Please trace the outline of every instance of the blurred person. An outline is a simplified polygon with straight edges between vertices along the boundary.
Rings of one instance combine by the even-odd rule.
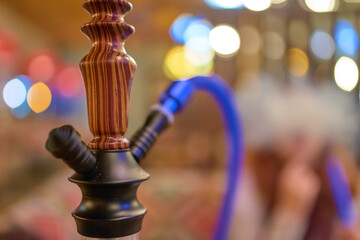
[[[245,125],[248,149],[246,166],[239,197],[240,204],[239,213],[236,217],[236,224],[250,214],[257,214],[248,225],[255,225],[243,230],[242,238],[236,238],[234,232],[234,239],[275,240],[283,239],[292,240],[345,240],[360,239],[356,227],[346,228],[341,225],[338,217],[326,171],[326,161],[329,156],[333,155],[340,159],[345,170],[353,195],[356,193],[357,168],[354,160],[355,156],[354,149],[358,121],[355,103],[335,89],[328,86],[316,87],[304,85],[281,87],[269,82],[264,82],[257,86],[247,87],[238,95]],[[242,212],[248,206],[253,208],[241,217]],[[249,184],[256,188],[248,192]],[[255,206],[248,201],[257,202],[260,206]],[[254,181],[253,185],[248,183]]]

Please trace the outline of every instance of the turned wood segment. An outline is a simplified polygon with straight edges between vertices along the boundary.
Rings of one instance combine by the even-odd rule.
[[[132,81],[136,68],[136,62],[125,52],[124,45],[126,38],[134,32],[135,28],[124,22],[124,15],[132,9],[132,5],[126,0],[85,0],[84,7],[92,16],[92,21],[84,25],[81,30],[91,40],[92,44],[91,50],[81,61],[80,66],[86,89],[89,124],[90,130],[95,137],[88,144],[90,149],[105,150],[109,150],[124,149],[129,147],[129,141],[124,137],[128,124],[129,100]]]

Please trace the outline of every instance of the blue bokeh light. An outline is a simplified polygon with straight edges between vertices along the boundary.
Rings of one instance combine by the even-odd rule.
[[[356,54],[359,48],[359,37],[357,33],[352,24],[345,20],[338,20],[335,25],[334,32],[335,43],[343,55],[352,56]]]
[[[175,20],[170,29],[170,35],[172,39],[176,42],[181,44],[185,44],[184,35],[186,30],[192,22],[196,21],[199,18],[194,16],[190,14],[182,14]]]
[[[82,114],[86,113],[86,98],[84,97],[79,98],[75,97],[68,97],[61,95],[61,94],[54,91],[52,96],[53,100],[50,106],[48,111],[55,113],[59,116],[68,117],[66,116],[71,116],[75,114],[79,115]]]
[[[24,85],[26,89],[26,91],[28,91],[32,85],[33,84],[31,80],[28,76],[22,75],[18,76],[17,75],[16,79],[20,80]]]
[[[11,109],[12,114],[17,118],[20,119],[25,118],[31,111],[30,107],[29,107],[27,102],[25,101],[24,100],[23,104],[22,104],[18,107],[14,109]]]
[[[330,59],[334,54],[335,50],[335,44],[332,38],[329,34],[324,31],[320,30],[316,30],[312,35],[310,39],[310,47],[314,55],[318,57],[319,59],[326,60]]]
[[[192,22],[187,28],[184,33],[184,40],[185,44],[193,38],[200,38],[209,39],[209,36],[212,29],[212,27],[211,23],[210,23],[204,19],[200,19],[202,20],[197,20]]]
[[[210,7],[216,9],[240,9],[244,8],[244,5],[242,0],[204,0],[205,3]]]

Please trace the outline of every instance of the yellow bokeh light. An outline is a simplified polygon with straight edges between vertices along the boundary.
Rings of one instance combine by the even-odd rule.
[[[308,71],[309,67],[309,61],[308,57],[305,52],[297,48],[290,48],[287,54],[287,63],[289,71],[293,76],[300,77],[304,76]]]
[[[337,62],[335,66],[334,75],[336,83],[339,87],[345,91],[351,91],[354,89],[358,82],[359,76],[359,71],[356,63],[351,59],[347,57],[341,57]]]
[[[199,52],[192,51],[192,50],[186,47],[185,52],[185,56],[187,60],[188,61],[192,64],[196,66],[200,67],[208,65],[213,61],[215,56],[215,52],[211,49],[209,51]]]
[[[335,10],[337,4],[336,0],[305,0],[305,2],[308,8],[313,11],[316,12],[329,12]]]
[[[182,46],[177,46],[170,50],[167,55],[165,59],[164,67],[164,71],[168,78],[174,80],[178,80],[192,77],[200,75],[207,75],[211,73],[213,66],[213,62],[212,60],[203,65],[197,65],[188,60],[189,55],[188,55],[186,47]]]
[[[44,111],[50,106],[52,98],[51,91],[44,83],[40,82],[35,84],[29,89],[27,99],[29,107],[36,113],[40,113]]]

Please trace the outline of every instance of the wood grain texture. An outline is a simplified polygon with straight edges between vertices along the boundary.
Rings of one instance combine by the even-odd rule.
[[[84,25],[81,30],[84,34],[88,36],[92,43],[92,47],[90,51],[81,61],[80,66],[86,89],[89,124],[90,130],[95,137],[88,144],[90,149],[105,150],[111,150],[124,149],[129,147],[129,142],[124,136],[125,132],[127,131],[130,93],[132,81],[136,68],[136,63],[126,52],[124,48],[124,43],[127,37],[135,31],[134,27],[124,22],[124,15],[132,9],[132,5],[126,0],[85,0],[84,7],[92,16],[92,21]]]

